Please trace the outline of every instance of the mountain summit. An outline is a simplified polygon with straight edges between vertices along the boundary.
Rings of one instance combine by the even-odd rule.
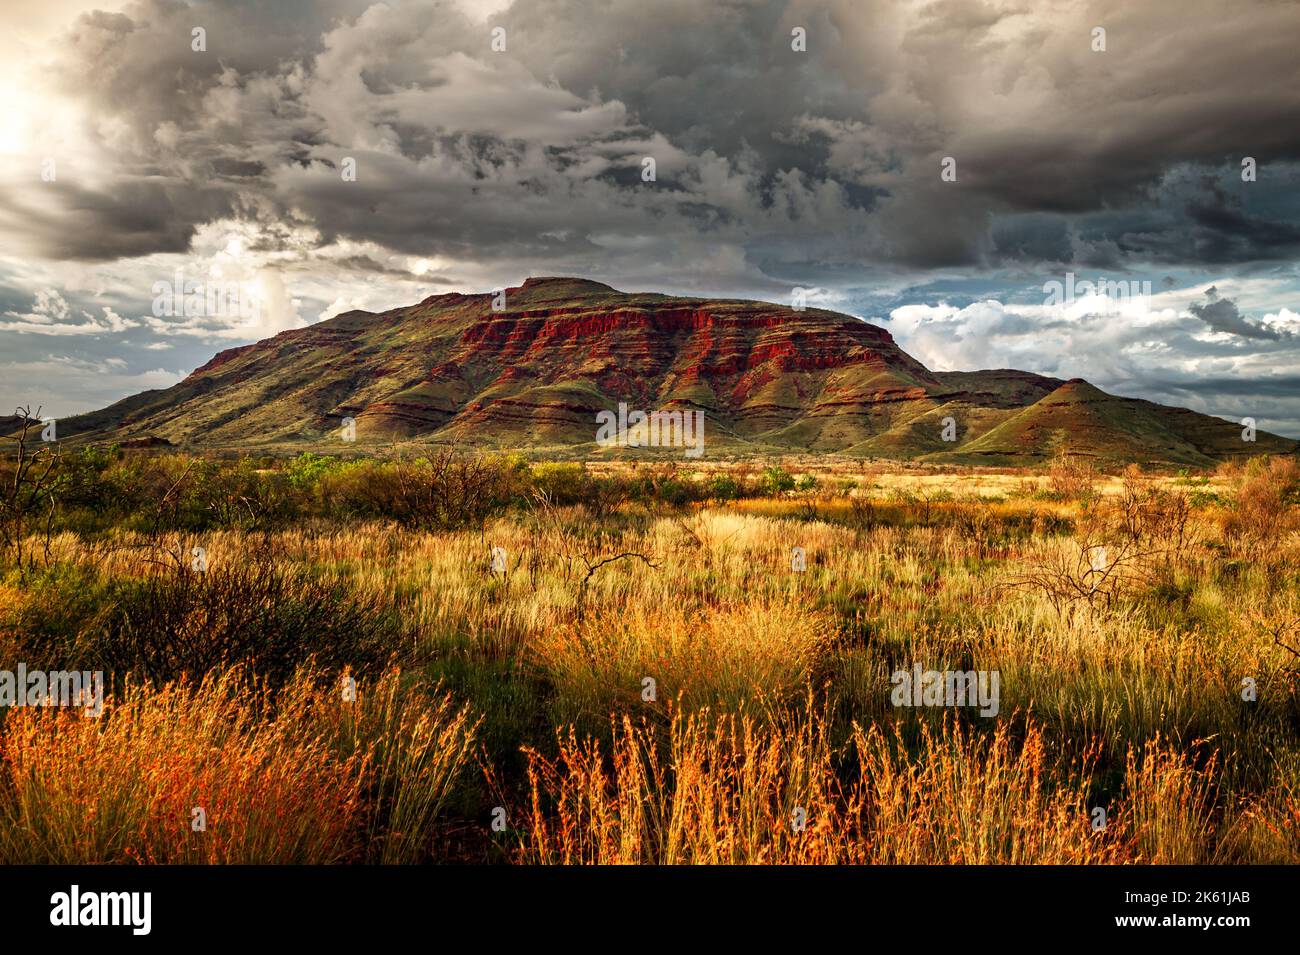
[[[1020,371],[933,372],[900,349],[886,330],[852,316],[815,308],[798,310],[770,303],[621,292],[599,282],[573,277],[534,277],[500,295],[445,293],[383,313],[354,311],[250,345],[224,350],[172,388],[142,393],[98,411],[60,422],[60,433],[94,440],[157,439],[194,446],[249,446],[328,439],[347,417],[355,420],[358,442],[428,439],[497,446],[573,446],[576,451],[595,451],[596,413],[624,404],[644,411],[700,409],[706,416],[708,447],[732,451],[806,450],[967,463],[1030,463],[1066,446],[1102,460],[1204,465],[1231,455],[1295,450],[1296,442],[1260,432],[1255,443],[1242,441],[1240,426],[1192,411],[1109,395],[1080,380],[1066,381]]]

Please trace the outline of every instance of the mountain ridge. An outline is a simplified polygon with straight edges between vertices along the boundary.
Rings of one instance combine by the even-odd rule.
[[[60,421],[60,433],[84,440],[164,439],[174,445],[251,447],[325,440],[351,417],[360,443],[424,440],[504,447],[568,447],[583,453],[610,453],[594,446],[595,414],[624,402],[644,410],[699,409],[708,421],[707,439],[725,451],[815,451],[957,463],[1032,463],[1064,446],[1099,459],[1204,466],[1234,455],[1294,451],[1298,442],[1261,432],[1255,443],[1241,441],[1239,426],[1200,413],[1107,394],[1080,379],[1068,381],[1009,368],[962,372],[933,372],[900,348],[887,329],[853,316],[817,308],[798,309],[759,301],[621,292],[603,283],[577,277],[539,276],[504,290],[504,309],[497,294],[440,293],[406,307],[377,312],[354,310],[254,343],[222,350],[175,386],[128,397],[106,408]]]

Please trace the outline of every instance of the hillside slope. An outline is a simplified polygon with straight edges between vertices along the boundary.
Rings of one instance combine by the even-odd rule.
[[[444,294],[386,313],[353,312],[219,354],[176,386],[127,398],[105,409],[60,422],[60,434],[88,440],[164,439],[178,445],[243,447],[327,440],[346,417],[355,419],[360,444],[425,439],[504,447],[565,446],[595,452],[595,415],[623,403],[642,411],[696,409],[705,413],[708,448],[727,451],[806,450],[971,463],[1033,461],[1064,444],[1100,458],[1198,464],[1236,454],[1293,450],[1296,442],[1262,433],[1254,446],[1241,441],[1238,426],[1197,413],[1104,394],[1091,386],[1017,371],[932,372],[899,348],[888,331],[854,317],[819,309],[800,310],[756,301],[694,299],[647,293],[626,294],[594,281],[569,278],[533,278],[506,292],[506,309],[494,312],[491,295]]]

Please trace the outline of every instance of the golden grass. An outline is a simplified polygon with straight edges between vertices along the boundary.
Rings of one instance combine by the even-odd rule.
[[[1080,503],[1023,494],[1026,474],[909,472],[830,467],[821,476],[859,480],[858,487],[670,511],[627,505],[599,524],[581,506],[510,515],[471,532],[417,533],[379,522],[312,526],[258,536],[234,531],[165,536],[160,544],[179,555],[203,545],[210,567],[270,552],[279,563],[346,584],[362,600],[382,601],[401,622],[392,646],[407,675],[389,674],[344,706],[333,675],[305,672],[277,694],[251,687],[245,673],[214,674],[201,684],[128,688],[100,721],[44,709],[7,712],[0,738],[0,858],[9,861],[416,861],[447,857],[446,826],[497,846],[473,813],[488,798],[509,806],[518,832],[514,861],[576,863],[1067,863],[1292,862],[1300,860],[1300,747],[1295,736],[1296,659],[1275,636],[1296,618],[1300,528],[1270,484],[1258,493],[1257,511],[1285,518],[1265,528],[1249,509],[1209,503],[1194,511],[1186,548],[1174,556],[1154,555],[1120,571],[1113,603],[1055,605],[1025,575],[1079,549],[1078,524],[1095,516]],[[1001,715],[991,722],[890,706],[889,672],[913,666],[1000,671]],[[53,560],[84,573],[85,585],[154,572],[144,538],[125,534],[95,544],[66,533],[52,541]],[[46,596],[11,579],[0,582],[0,647],[12,656],[28,637],[21,624]],[[1118,478],[1102,485],[1102,518],[1126,490]],[[1268,474],[1218,480],[1213,488],[1254,487]],[[1094,807],[1106,805],[1110,824],[1099,834],[1088,826]],[[190,830],[191,808],[206,807],[207,833]],[[1258,702],[1241,700],[1244,677],[1259,683]],[[492,571],[490,548],[505,548],[506,572]],[[807,570],[792,569],[791,548],[804,548]],[[655,679],[656,700],[643,700],[644,678]]]
[[[952,722],[922,732],[919,752],[910,755],[901,738],[877,727],[856,728],[847,753],[835,750],[810,704],[801,721],[777,726],[746,713],[716,715],[707,709],[673,715],[666,753],[651,726],[625,717],[615,724],[609,760],[595,739],[561,733],[556,757],[529,750],[530,806],[517,855],[521,862],[571,864],[707,864],[952,863],[956,864],[1087,863],[1122,861],[1125,847],[1120,839],[1090,832],[1084,791],[1078,779],[1052,783],[1044,739],[1035,727],[1018,743],[1003,727],[988,738],[971,734]],[[843,760],[852,763],[844,783]]]
[[[1214,829],[1211,813],[1212,799],[1211,787],[1216,772],[1212,757],[1208,766],[1198,770],[1185,754],[1163,746],[1158,735],[1140,756],[1131,750],[1127,759],[1125,786],[1128,797],[1126,822],[1132,830],[1140,861],[1158,864],[1193,864],[1206,860]]]
[[[160,688],[130,686],[108,702],[101,717],[48,707],[22,708],[7,714],[0,739],[5,797],[0,803],[0,858],[9,863],[333,863],[377,855],[377,862],[420,859],[428,829],[458,774],[464,769],[475,732],[466,712],[437,696],[403,706],[398,697],[398,674],[391,672],[352,702],[322,687],[321,675],[305,670],[274,694],[249,684],[249,674],[234,668],[193,686],[177,682]],[[196,809],[202,810],[202,828],[196,829]]]
[[[679,608],[650,609],[634,606],[622,611],[601,611],[542,635],[532,644],[535,658],[562,696],[588,714],[603,714],[642,697],[644,678],[653,679],[656,696],[663,700],[682,697],[696,704],[717,703],[735,706],[756,692],[780,697],[803,688],[829,644],[833,633],[829,615],[813,611],[796,598],[689,612]]]

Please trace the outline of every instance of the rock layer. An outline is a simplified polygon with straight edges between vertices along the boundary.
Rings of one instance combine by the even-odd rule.
[[[600,283],[570,278],[534,278],[506,291],[504,310],[493,310],[493,295],[442,294],[383,314],[354,311],[250,345],[224,350],[173,388],[136,395],[106,409],[60,423],[62,432],[108,441],[154,437],[178,444],[225,446],[325,440],[346,416],[356,419],[359,442],[426,439],[504,446],[568,445],[594,451],[595,414],[623,403],[640,410],[698,409],[705,412],[709,447],[734,451],[788,449],[991,463],[1038,460],[1064,445],[1099,458],[1201,464],[1235,454],[1294,450],[1296,442],[1262,434],[1254,445],[1241,441],[1238,426],[1192,412],[1104,394],[1091,386],[1018,371],[932,372],[899,348],[887,330],[849,315],[752,301],[695,299],[645,293],[624,294]]]

